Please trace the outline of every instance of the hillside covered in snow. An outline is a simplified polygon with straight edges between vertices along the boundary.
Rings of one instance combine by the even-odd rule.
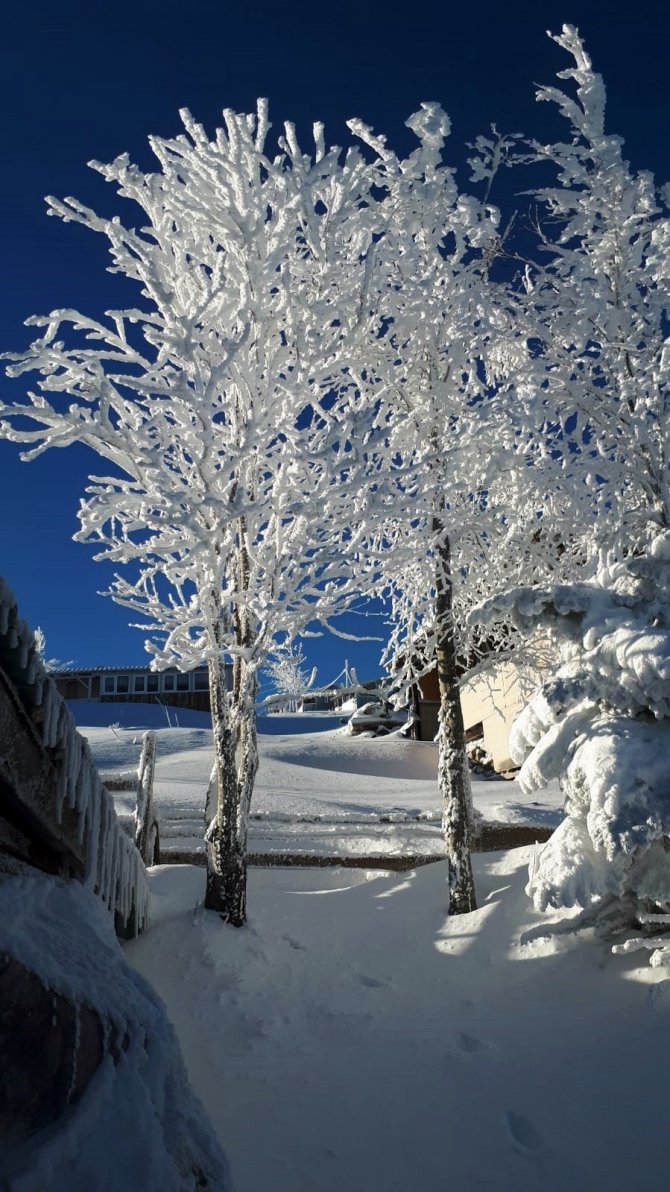
[[[441,804],[437,786],[437,749],[433,743],[408,741],[397,737],[352,737],[342,727],[332,728],[333,719],[300,715],[261,718],[259,740],[260,763],[251,810],[249,842],[251,853],[306,853],[325,856],[414,855],[442,855]],[[204,803],[212,762],[211,731],[206,727],[159,728],[155,788],[164,854],[203,851]],[[562,798],[557,784],[526,801],[514,781],[473,777],[474,803],[486,822],[553,827],[562,819]],[[161,710],[141,705],[125,705],[134,727],[86,726],[90,706],[72,705],[102,772],[129,769],[136,764],[141,730],[160,721]],[[120,705],[98,705],[97,720],[103,719],[102,708],[112,708],[108,720]],[[129,811],[133,796],[115,795]]]

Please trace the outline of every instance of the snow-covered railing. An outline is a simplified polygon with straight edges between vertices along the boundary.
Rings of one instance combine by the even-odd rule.
[[[19,615],[14,594],[6,581],[0,577],[0,672],[10,684],[3,686],[12,717],[19,715],[11,694],[15,694],[25,714],[20,730],[25,742],[17,741],[10,757],[4,759],[15,799],[21,806],[19,834],[35,834],[69,862],[62,870],[92,889],[114,916],[118,935],[137,935],[147,923],[148,887],[145,865],[135,843],[122,829],[111,798],[95,768],[87,741],[78,733],[72,715],[40,658],[33,631]],[[31,782],[11,782],[11,773],[19,774],[25,756],[35,752],[35,745],[41,746],[42,764],[38,771],[33,763]]]

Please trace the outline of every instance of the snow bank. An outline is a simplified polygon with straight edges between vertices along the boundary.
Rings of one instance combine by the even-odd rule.
[[[258,731],[260,735],[282,736],[293,735],[304,735],[329,731],[339,728],[346,718],[339,714],[311,712],[307,713],[265,715],[258,717]]]
[[[79,884],[38,875],[7,880],[0,885],[0,954],[9,955],[36,975],[48,990],[92,1011],[102,1025],[105,1055],[82,1097],[52,1126],[11,1147],[4,1143],[0,1169],[2,1187],[15,1192],[80,1192],[104,1188],[106,1192],[125,1192],[134,1188],[147,1192],[193,1192],[197,1188],[225,1192],[230,1186],[226,1163],[201,1107],[191,1091],[177,1040],[160,999],[143,979],[129,967],[114,936],[110,920],[96,899]],[[64,1049],[62,1063],[71,1062],[74,1084],[78,1052],[71,1058]],[[38,1036],[33,1045],[48,1049],[50,1041]]]
[[[259,739],[260,765],[252,803],[249,842],[251,852],[286,853],[304,852],[327,856],[356,856],[389,853],[397,855],[443,855],[444,845],[441,824],[442,808],[437,785],[437,748],[433,743],[384,738],[352,737],[343,729],[282,736],[262,735]],[[158,738],[154,793],[161,826],[162,852],[203,851],[203,821],[204,801],[212,765],[211,732],[200,729],[163,729],[157,730]],[[474,804],[488,822],[554,827],[562,818],[563,797],[556,783],[530,798],[523,795],[516,781],[483,780],[473,777]],[[140,739],[139,730],[86,727],[85,732],[97,765],[104,771],[128,770],[136,763]],[[132,813],[132,796],[120,793],[114,795],[117,807]]]
[[[127,702],[104,702],[82,699],[68,701],[68,706],[77,725],[81,727],[100,727],[115,725],[136,731],[166,728],[194,728],[211,729],[211,717],[209,713],[181,707],[171,707],[155,703]]]

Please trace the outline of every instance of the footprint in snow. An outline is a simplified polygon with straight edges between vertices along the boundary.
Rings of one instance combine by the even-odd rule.
[[[297,950],[306,950],[305,946],[298,941],[290,935],[284,935],[283,938],[289,945],[292,949]]]
[[[483,1049],[487,1045],[481,1040],[465,1032],[460,1032],[458,1038],[458,1043],[462,1050],[468,1054],[473,1054]]]
[[[358,973],[356,976],[359,983],[369,988],[383,988],[387,986],[386,982],[365,974]]]
[[[541,1133],[531,1120],[524,1115],[508,1109],[506,1116],[508,1128],[514,1142],[525,1150],[532,1151],[540,1149],[544,1144],[544,1139]]]

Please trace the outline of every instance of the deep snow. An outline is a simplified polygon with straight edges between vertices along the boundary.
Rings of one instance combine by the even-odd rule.
[[[337,856],[407,854],[444,855],[440,801],[437,788],[437,748],[433,743],[408,741],[394,737],[351,737],[344,729],[327,727],[332,719],[306,716],[262,718],[259,740],[260,764],[252,801],[249,846],[252,852],[293,852]],[[203,849],[204,800],[212,764],[211,732],[205,727],[158,728],[155,790],[164,852]],[[522,796],[515,781],[473,779],[474,802],[487,821],[556,826],[562,818],[562,798],[556,783],[530,801]],[[133,705],[135,728],[86,727],[79,711],[81,730],[88,738],[94,758],[103,771],[130,769],[138,763],[143,722],[142,705]],[[116,795],[119,804],[131,809],[133,795]],[[156,722],[155,710],[149,706],[148,720]],[[277,732],[283,723],[289,731]],[[306,731],[296,733],[296,723]],[[268,721],[273,732],[265,732]]]
[[[152,873],[153,927],[126,949],[128,957],[163,996],[178,1034],[191,1079],[230,1158],[238,1192],[415,1192],[656,1192],[667,1184],[668,1140],[667,1044],[670,1026],[670,983],[633,958],[615,957],[590,935],[547,937],[548,920],[531,909],[524,892],[529,849],[474,858],[481,910],[449,921],[445,916],[446,874],[442,862],[402,875],[356,870],[251,870],[247,929],[225,928],[214,914],[193,908],[204,892],[204,873],[193,867],[160,867]]]
[[[474,857],[479,911],[448,920],[446,866],[440,862],[400,875],[375,869],[250,869],[248,927],[236,931],[202,908],[205,872],[193,866],[162,866],[151,871],[151,927],[125,948],[125,956],[154,987],[168,1008],[192,1084],[231,1163],[237,1192],[451,1192],[656,1192],[667,1183],[667,1045],[670,1029],[670,982],[638,956],[616,956],[590,933],[552,934],[552,924],[569,922],[569,911],[549,918],[534,911],[524,893],[530,849]],[[356,852],[365,837],[395,852],[416,846],[418,830],[440,840],[434,746],[397,740],[354,738],[328,729],[316,735],[264,735],[251,847],[279,848],[287,842]],[[212,758],[207,728],[159,729],[157,792],[166,827],[199,823]],[[516,783],[475,781],[475,800],[487,817],[538,823],[560,819],[557,791],[540,807],[523,806]],[[136,765],[141,745],[141,716],[134,728],[87,728],[95,759],[104,770]],[[123,1131],[110,1134],[123,1154]]]

